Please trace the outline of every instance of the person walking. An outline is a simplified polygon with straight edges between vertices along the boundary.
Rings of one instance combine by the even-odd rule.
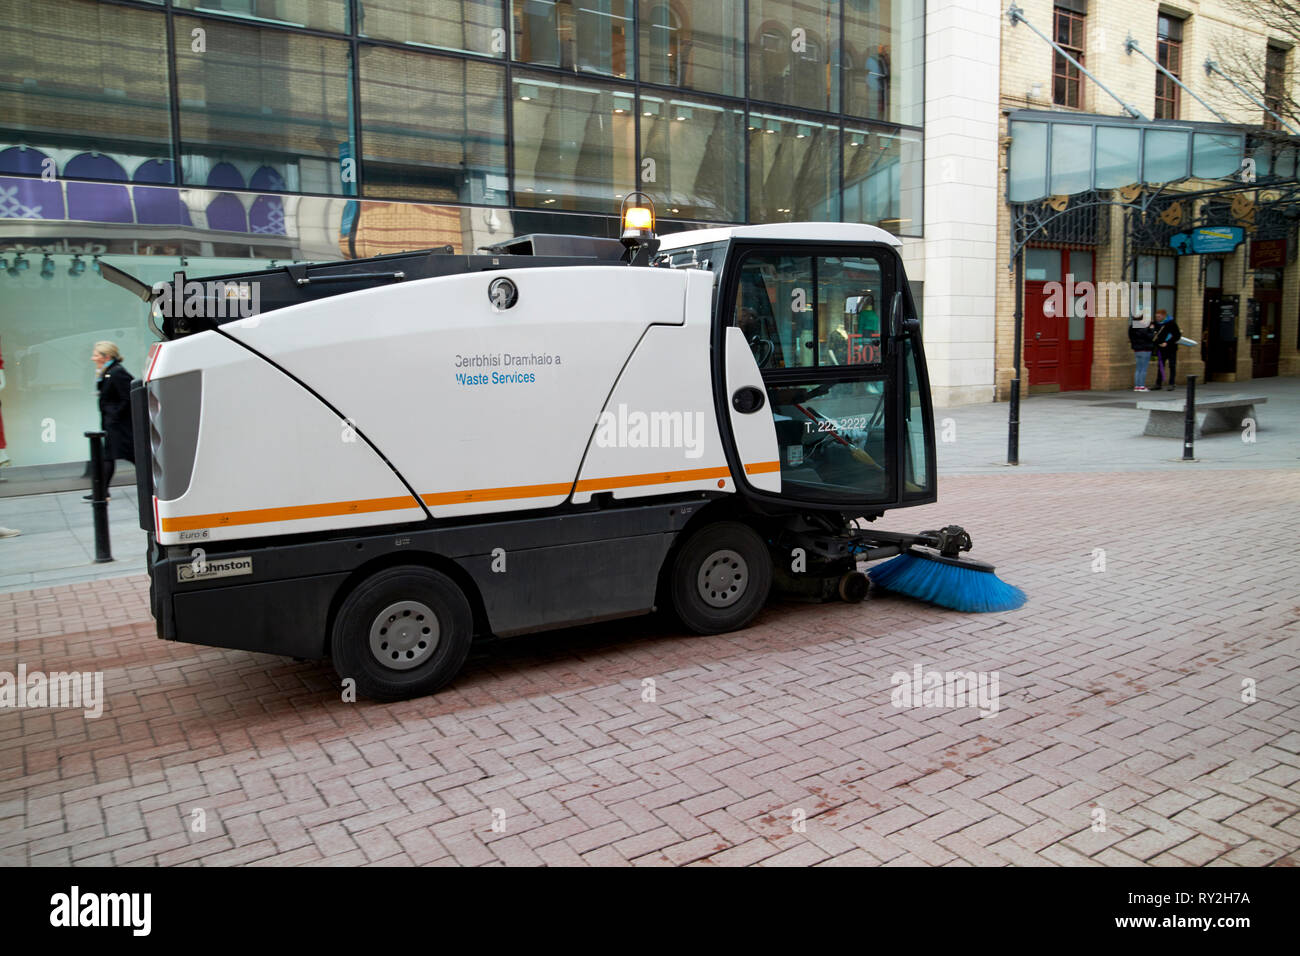
[[[1135,357],[1134,391],[1144,392],[1148,391],[1145,383],[1150,361],[1154,347],[1155,333],[1150,318],[1144,314],[1132,320],[1129,330],[1130,344]]]
[[[104,483],[106,494],[115,470],[115,461],[120,458],[134,462],[134,439],[130,408],[130,392],[132,376],[123,366],[119,349],[114,342],[101,341],[94,344],[91,358],[98,370],[97,385],[102,430],[106,433],[104,453]],[[84,498],[93,500],[93,492]]]
[[[1177,351],[1182,335],[1181,330],[1174,319],[1163,309],[1157,309],[1154,342],[1157,359],[1157,370],[1156,389],[1159,390],[1164,382],[1163,378],[1166,366],[1168,370],[1167,390],[1174,390],[1176,379]]]

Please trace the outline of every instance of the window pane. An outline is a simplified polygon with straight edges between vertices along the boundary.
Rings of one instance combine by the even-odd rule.
[[[1154,284],[1156,276],[1156,257],[1147,255],[1138,257],[1137,263],[1136,274],[1138,282],[1150,283]]]
[[[1059,249],[1026,249],[1025,254],[1025,281],[1053,281],[1058,282],[1062,281],[1061,268],[1061,253]]]
[[[1177,259],[1169,256],[1157,257],[1157,284],[1161,286],[1171,286],[1175,284],[1176,270]]]
[[[640,103],[642,155],[640,187],[652,197],[661,215],[691,219],[741,221],[745,218],[742,174],[744,113],[740,109],[724,107],[695,100],[671,99],[643,95]]]
[[[167,170],[153,182],[173,182],[164,17],[160,13],[74,0],[52,0],[38,9],[20,0],[0,0],[0,13],[5,25],[0,32],[0,139],[30,147],[5,156],[4,171],[38,177],[46,172],[73,179],[128,180],[148,160],[164,160]],[[64,218],[64,197],[56,181],[25,186],[12,196],[19,206],[0,215],[18,218]],[[129,199],[117,205],[127,221],[132,221]],[[116,212],[109,221],[124,221]]]
[[[513,0],[514,55],[517,60],[579,72],[624,77],[632,76],[632,0]]]
[[[515,200],[518,206],[555,210],[576,210],[617,214],[621,198],[636,185],[634,93],[588,82],[561,86],[548,77],[514,71]]]
[[[1175,290],[1171,288],[1157,287],[1156,292],[1156,309],[1165,309],[1168,315],[1175,316]]]
[[[767,390],[777,435],[783,491],[796,496],[881,500],[892,496],[888,474],[883,466],[887,461],[887,396],[884,380],[867,381],[771,383]]]
[[[881,361],[881,305],[883,298],[880,264],[873,258],[825,257],[817,260],[818,294],[817,298],[818,342],[819,364],[824,365],[853,365],[876,364]]]
[[[1068,339],[1072,341],[1083,341],[1086,336],[1086,319],[1085,308],[1082,302],[1076,302],[1074,312],[1068,316]]]
[[[927,454],[923,401],[912,342],[910,336],[904,340],[904,353],[907,381],[908,401],[906,405],[906,433],[904,437],[905,458],[904,463],[904,493],[924,493],[930,489],[932,466]]]
[[[1183,178],[1188,175],[1187,169],[1189,141],[1187,132],[1178,131],[1146,129],[1144,137],[1143,181],[1149,183],[1161,183]]]
[[[744,260],[739,283],[736,324],[745,335],[761,368],[811,367],[815,364],[813,323],[814,315],[814,295],[811,258],[774,255],[751,255]]]
[[[750,220],[755,223],[786,221],[834,221],[840,218],[839,187],[839,128],[817,122],[754,112],[748,121],[750,176]]]
[[[504,204],[507,200],[503,67],[406,51],[363,47],[361,51],[361,109],[365,155],[362,174],[365,195]]]
[[[432,4],[425,0],[356,0],[360,35],[399,42],[504,58],[506,47],[501,3],[497,0],[446,0]]]
[[[846,129],[843,137],[844,199],[844,221],[874,224],[898,235],[920,235],[922,226],[922,142],[920,134],[904,131],[894,134],[865,130]]]
[[[833,112],[839,111],[838,49],[839,45],[839,4],[822,0],[751,0],[749,7],[750,49],[750,96],[756,99]]]
[[[1222,284],[1222,276],[1223,260],[1219,259],[1206,259],[1205,283],[1208,288],[1221,288]]]
[[[845,112],[862,117],[907,125],[921,125],[923,102],[923,69],[922,58],[924,5],[900,0],[849,0],[844,6],[844,48],[843,57]]]
[[[1098,126],[1096,130],[1095,153],[1097,189],[1111,189],[1139,182],[1138,153],[1140,130]]]
[[[174,0],[175,7],[246,17],[250,19],[308,27],[315,29],[342,33],[348,30],[347,0]],[[179,48],[181,37],[178,31],[177,43]]]
[[[341,180],[341,159],[351,155],[348,43],[288,32],[177,17],[177,32],[186,35],[199,25],[206,30],[206,52],[194,52],[187,46],[178,46],[176,59],[181,108],[180,116],[184,181],[194,185],[332,194],[352,193],[354,183]],[[229,226],[240,216],[233,206],[221,214]]]
[[[1093,253],[1084,251],[1071,251],[1069,255],[1069,271],[1073,276],[1074,282],[1091,282],[1093,278]]]
[[[1046,180],[1047,166],[1047,124],[1034,122],[1010,122],[1011,145],[1009,150],[1008,197],[1009,202],[1027,202],[1047,196]]]
[[[665,0],[652,0],[641,5],[640,40],[640,78],[647,82],[743,97],[743,33],[744,9],[742,0],[716,0],[686,5],[686,13]]]
[[[1054,195],[1071,195],[1088,190],[1091,184],[1092,127],[1088,126],[1059,123],[1053,125],[1050,167],[1051,173],[1050,192]]]
[[[1203,178],[1222,178],[1230,176],[1240,168],[1244,152],[1244,141],[1241,135],[1224,135],[1196,133],[1193,139],[1193,176]]]

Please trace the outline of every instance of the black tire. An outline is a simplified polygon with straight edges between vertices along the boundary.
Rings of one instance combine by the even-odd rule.
[[[473,620],[470,606],[460,587],[444,574],[421,566],[397,566],[378,571],[355,587],[340,607],[331,632],[332,661],[339,678],[355,680],[357,690],[365,697],[385,702],[432,694],[453,679],[466,659],[473,636]]]
[[[771,557],[765,542],[752,528],[738,522],[727,521],[707,525],[695,532],[677,553],[669,574],[669,592],[673,611],[684,626],[697,634],[714,634],[740,629],[750,622],[763,607],[768,597],[772,579]]]

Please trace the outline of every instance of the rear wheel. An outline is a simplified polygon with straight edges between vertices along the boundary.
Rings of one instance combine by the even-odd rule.
[[[472,639],[473,625],[469,604],[460,588],[446,575],[420,566],[401,566],[381,570],[359,584],[345,599],[336,618],[331,636],[332,661],[340,679],[354,679],[359,693],[376,700],[394,700],[430,694],[448,683],[462,667]]]
[[[766,602],[772,581],[771,559],[766,545],[760,536],[746,525],[736,522],[720,522],[700,528],[683,546],[674,559],[670,579],[670,592],[673,610],[688,629],[701,634],[719,633],[739,629],[749,623]]]

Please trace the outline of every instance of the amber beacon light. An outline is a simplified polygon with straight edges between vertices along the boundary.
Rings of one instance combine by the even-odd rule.
[[[623,198],[620,212],[622,221],[621,243],[630,249],[644,244],[655,238],[654,225],[655,218],[653,204],[649,196],[639,191],[633,191]]]

